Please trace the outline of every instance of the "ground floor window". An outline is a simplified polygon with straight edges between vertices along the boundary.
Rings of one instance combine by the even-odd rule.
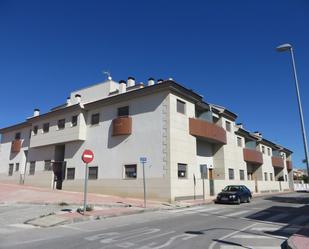
[[[234,169],[229,168],[228,170],[229,176],[229,180],[234,180],[235,176],[234,178]]]
[[[273,173],[270,173],[270,181],[273,181]]]
[[[44,163],[44,170],[47,171],[51,171],[52,169],[52,167],[51,160],[45,160]]]
[[[35,173],[35,161],[31,161],[33,162],[30,162],[29,175],[34,175]]]
[[[13,175],[14,164],[9,164],[9,168],[8,175],[11,176]]]
[[[187,164],[178,163],[178,178],[186,178],[187,176]]]
[[[75,178],[75,168],[67,168],[67,180],[74,180]]]
[[[240,180],[245,180],[244,174],[244,170],[239,170],[240,178]]]
[[[98,177],[98,167],[89,167],[88,178],[89,179],[97,179]]]
[[[264,172],[264,180],[267,181],[268,181],[267,172]]]
[[[21,164],[17,163],[15,165],[15,170],[16,172],[19,171],[19,165]]]
[[[207,165],[205,164],[201,164],[200,166],[201,178],[204,179],[208,179],[208,172]]]
[[[137,177],[137,166],[136,164],[132,164],[130,165],[126,165],[124,166],[125,174],[125,179],[136,179]]]
[[[287,182],[288,181],[287,176],[286,174],[285,176],[285,181]]]

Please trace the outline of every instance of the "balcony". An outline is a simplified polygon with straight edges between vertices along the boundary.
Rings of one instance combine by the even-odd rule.
[[[223,128],[216,125],[207,121],[193,118],[189,118],[189,133],[194,136],[198,138],[203,139],[209,142],[217,144],[226,144],[227,142],[226,136],[226,132]]]
[[[130,117],[119,117],[115,119],[114,119],[112,123],[113,127],[113,131],[112,135],[114,136],[129,135],[132,133],[132,118]]]
[[[284,161],[281,157],[273,156],[272,157],[272,163],[273,167],[284,168]]]
[[[16,153],[20,152],[22,143],[20,139],[16,139],[12,141],[11,147],[11,151],[12,153]]]
[[[289,171],[293,169],[292,161],[288,160],[286,160],[287,170],[289,170]]]
[[[258,165],[262,165],[263,163],[263,156],[261,152],[253,149],[244,148],[243,151],[244,161],[246,161],[246,162]]]

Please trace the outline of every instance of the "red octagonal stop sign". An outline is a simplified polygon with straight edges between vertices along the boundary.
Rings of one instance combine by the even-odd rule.
[[[85,150],[82,155],[82,158],[83,162],[87,164],[93,161],[94,155],[94,153],[90,150]]]

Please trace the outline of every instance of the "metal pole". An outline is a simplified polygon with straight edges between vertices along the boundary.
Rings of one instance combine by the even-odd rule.
[[[203,199],[205,202],[205,186],[204,175],[202,179],[203,181]]]
[[[88,164],[86,164],[85,167],[85,175],[84,190],[84,204],[83,211],[83,215],[85,215],[87,204],[87,191],[88,175]]]
[[[142,162],[143,168],[143,181],[144,195],[144,208],[146,208],[146,188],[145,173],[145,164],[146,163]]]
[[[308,148],[306,134],[304,121],[302,107],[300,95],[299,88],[298,80],[297,75],[295,62],[293,48],[292,46],[290,49],[294,76],[296,89],[298,104],[299,112],[301,123],[302,132],[304,147],[305,153],[305,157],[307,169],[307,176],[309,173],[309,167],[308,152]]]

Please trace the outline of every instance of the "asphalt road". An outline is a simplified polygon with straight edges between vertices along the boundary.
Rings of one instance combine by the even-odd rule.
[[[8,231],[0,230],[0,248],[10,248],[49,249],[53,248],[100,249],[106,248],[153,249],[169,248],[186,249],[194,248],[213,249],[220,248],[224,249],[241,248],[268,249],[280,248],[288,237],[309,222],[309,193],[291,193],[272,197],[256,198],[249,204],[233,205],[212,204],[184,209],[158,211],[94,221],[90,221],[49,228],[32,228],[20,226]]]

